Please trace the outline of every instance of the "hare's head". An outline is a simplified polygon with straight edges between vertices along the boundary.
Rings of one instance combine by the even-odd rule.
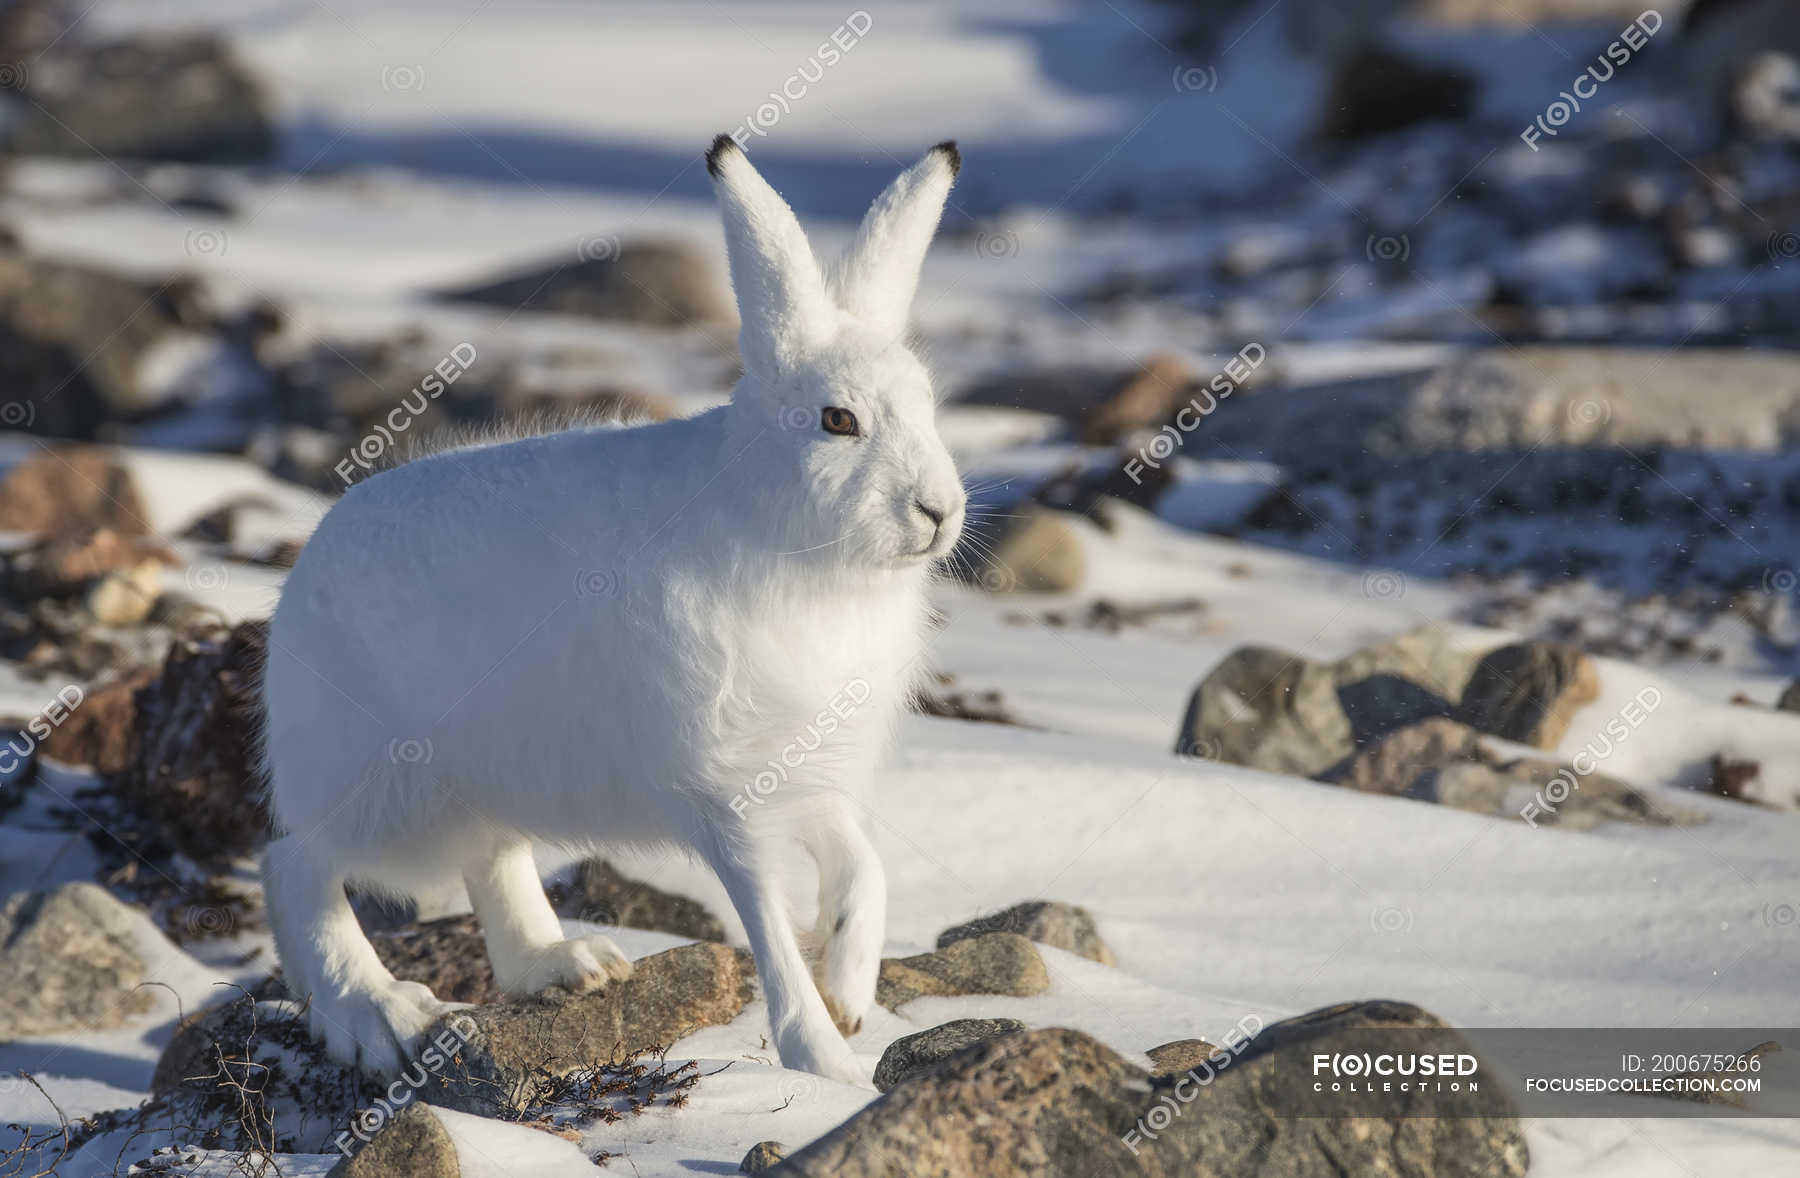
[[[874,203],[845,256],[829,277],[818,266],[794,213],[728,136],[719,136],[705,158],[720,195],[731,275],[741,318],[740,346],[744,370],[730,409],[740,432],[756,441],[757,460],[780,463],[789,477],[779,479],[786,540],[845,563],[882,567],[916,566],[947,554],[961,532],[965,497],[960,478],[935,426],[935,400],[928,373],[907,344],[907,318],[921,266],[961,161],[953,144],[940,144],[898,177]]]

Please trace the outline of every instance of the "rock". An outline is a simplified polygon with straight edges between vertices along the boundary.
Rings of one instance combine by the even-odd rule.
[[[739,1164],[738,1173],[757,1175],[769,1172],[786,1157],[786,1148],[780,1141],[766,1140],[753,1145]]]
[[[1737,801],[1749,801],[1766,791],[1755,787],[1761,775],[1761,765],[1758,761],[1733,759],[1723,754],[1715,754],[1709,761],[1707,779],[1703,787],[1705,792]]]
[[[436,1115],[424,1104],[415,1102],[405,1107],[356,1153],[339,1161],[327,1174],[327,1178],[460,1178],[460,1165],[453,1140]]]
[[[147,968],[139,950],[140,916],[99,886],[74,881],[51,892],[17,892],[0,907],[0,1042],[66,1031],[102,1030],[116,1026],[152,1007],[153,991],[138,988],[147,978]]]
[[[989,1019],[971,1018],[955,1020],[927,1030],[904,1036],[890,1043],[883,1053],[874,1073],[874,1082],[877,1089],[885,1093],[914,1074],[925,1071],[970,1046],[998,1036],[1024,1030],[1024,1024],[1014,1019]]]
[[[710,255],[678,241],[651,241],[631,242],[594,242],[597,256],[567,261],[558,258],[540,268],[488,282],[444,292],[444,297],[505,307],[508,311],[533,311],[620,320],[652,326],[677,326],[701,322],[728,323],[735,318]]]
[[[134,694],[154,677],[154,670],[146,668],[129,674],[87,691],[79,707],[74,708],[66,721],[52,730],[38,747],[42,754],[60,762],[90,767],[103,777],[124,772],[132,754],[132,735],[135,724]]]
[[[1325,140],[1350,141],[1378,136],[1429,121],[1458,120],[1469,114],[1476,91],[1475,79],[1459,69],[1438,66],[1384,46],[1366,42],[1339,57],[1326,84],[1318,135]]]
[[[902,959],[883,959],[878,980],[877,1003],[893,1010],[918,997],[993,994],[1026,997],[1045,992],[1049,986],[1048,973],[1033,943],[1016,933],[991,932],[954,943],[935,952]]]
[[[1330,775],[1329,781],[1362,792],[1399,796],[1432,797],[1432,780],[1439,769],[1454,763],[1487,761],[1479,745],[1479,732],[1446,717],[1432,717],[1389,734],[1379,742],[1358,752],[1346,766]]]
[[[1117,965],[1113,955],[1100,937],[1093,918],[1084,908],[1057,901],[1029,901],[946,930],[937,938],[937,948],[941,950],[955,943],[996,931],[1015,933],[1033,941],[1071,952],[1108,966]]]
[[[1474,761],[1451,764],[1439,769],[1415,796],[1459,809],[1507,818],[1528,818],[1536,826],[1554,825],[1567,830],[1587,830],[1609,820],[1647,826],[1693,825],[1706,821],[1705,813],[1671,804],[1658,795],[1600,773],[1579,774],[1570,766],[1547,760],[1522,758],[1499,765]],[[1527,809],[1525,804],[1540,797],[1551,804]],[[1560,778],[1558,789],[1546,790]]]
[[[1195,1038],[1172,1041],[1149,1049],[1146,1053],[1152,1062],[1151,1075],[1157,1077],[1177,1075],[1199,1067],[1222,1050],[1204,1040]]]
[[[121,537],[143,536],[149,532],[146,510],[128,470],[104,450],[94,447],[66,446],[35,454],[9,469],[0,481],[0,531],[36,533],[49,536],[91,535],[102,529]],[[0,358],[0,371],[8,363]]]
[[[1702,101],[1722,119],[1751,136],[1772,139],[1800,140],[1800,102],[1795,101],[1796,85],[1800,83],[1800,33],[1796,33],[1791,7],[1779,0],[1698,0],[1686,9],[1681,48],[1686,61],[1686,72]]]
[[[1800,365],[1791,354],[1746,350],[1716,357],[1691,351],[1584,347],[1524,346],[1471,351],[1441,368],[1400,406],[1400,415],[1383,423],[1399,453],[1525,451],[1535,448],[1626,446],[1636,450],[1659,447],[1770,452],[1781,448],[1800,410]],[[1707,387],[1711,393],[1703,407],[1690,395],[1694,387]]]
[[[200,863],[218,863],[255,849],[267,840],[269,822],[254,741],[260,720],[260,668],[267,637],[267,621],[256,621],[176,640],[158,675],[135,693],[132,753],[123,772],[110,780],[114,791],[131,809],[155,826],[169,844]]]
[[[960,399],[963,403],[1008,406],[1061,417],[1080,440],[1090,444],[1112,444],[1137,430],[1160,427],[1195,394],[1195,377],[1185,361],[1166,354],[1153,356],[1135,369],[1067,367],[1006,373],[977,383],[964,391]]]
[[[160,594],[164,563],[152,557],[132,567],[107,573],[92,586],[86,596],[86,607],[96,621],[105,626],[129,627],[141,624],[149,618]]]
[[[1234,651],[1214,668],[1194,691],[1178,734],[1177,753],[1294,775],[1318,777],[1344,765],[1358,750],[1403,727],[1453,712],[1481,655],[1463,647],[1441,626],[1425,626],[1351,655],[1334,664],[1322,664],[1274,648],[1246,647]]]
[[[1086,576],[1086,554],[1082,541],[1065,514],[1033,505],[1008,518],[983,521],[968,526],[957,548],[956,566],[972,581],[992,593],[1059,593],[1077,590]]]
[[[174,1122],[217,1137],[213,1147],[233,1151],[264,1149],[287,1153],[334,1153],[334,1140],[349,1130],[348,1146],[375,1134],[385,1123],[383,1084],[331,1061],[323,1044],[310,1033],[304,1005],[272,998],[280,987],[268,982],[252,991],[239,991],[219,1004],[188,1015],[177,1026],[151,1075],[152,1101],[138,1112],[146,1130]]]
[[[569,918],[625,927],[654,930],[705,941],[725,941],[724,925],[697,901],[660,890],[648,884],[624,876],[603,859],[592,858],[580,862],[571,885],[554,889],[551,900],[559,915]]]
[[[1793,712],[1800,712],[1800,679],[1790,682],[1783,690],[1775,705],[1776,709]]]
[[[59,42],[21,72],[27,102],[19,104],[0,141],[0,148],[12,153],[199,162],[255,161],[267,157],[275,140],[262,89],[237,63],[224,39],[207,33],[157,33],[100,43],[84,43],[76,36]]]
[[[1081,429],[1081,441],[1090,444],[1112,444],[1132,431],[1160,426],[1191,396],[1195,379],[1187,364],[1173,356],[1159,355],[1153,357],[1118,389],[1106,396],[1088,417]]]
[[[1552,749],[1562,740],[1576,711],[1599,697],[1598,668],[1592,659],[1576,649],[1547,643],[1521,643],[1502,647],[1488,654],[1477,665],[1463,693],[1457,716],[1470,727],[1505,739],[1543,749]]]
[[[89,532],[63,532],[51,534],[26,547],[0,555],[0,587],[10,599],[21,601],[42,597],[71,598],[90,592],[98,580],[113,573],[137,577],[150,586],[153,597],[159,590],[161,568],[180,566],[181,559],[158,539],[142,536],[127,536],[105,527]]]
[[[1355,748],[1350,723],[1338,701],[1336,682],[1324,666],[1274,648],[1253,646],[1236,649],[1209,672],[1190,698],[1175,750],[1179,754],[1302,776],[1321,774],[1347,757]]]
[[[449,1030],[463,1040],[454,1063],[425,1083],[421,1097],[438,1106],[484,1115],[520,1106],[542,1077],[566,1075],[583,1067],[664,1048],[702,1027],[726,1024],[739,1015],[754,995],[754,968],[749,954],[720,944],[700,941],[637,960],[631,978],[578,996],[555,989],[530,998],[455,1011],[426,1030],[427,1039]]]
[[[177,282],[156,284],[0,249],[0,391],[0,423],[41,436],[94,440],[105,428],[149,414],[188,392],[194,381],[173,379],[170,365],[184,351],[194,354],[200,345],[220,345],[223,338],[195,320],[190,291]],[[84,520],[86,527],[105,523],[127,533],[146,532],[141,513],[114,508],[125,520]],[[80,501],[107,502],[96,487],[85,487]]]
[[[1467,1042],[1426,1013],[1399,1003],[1373,1002],[1332,1008],[1268,1027],[1205,1084],[1195,1086],[1182,1075],[1153,1078],[1086,1034],[1062,1029],[1024,1031],[987,1040],[909,1079],[784,1163],[782,1175],[860,1178],[901,1174],[982,1175],[986,1178],[1088,1174],[1131,1174],[1154,1178],[1222,1178],[1250,1173],[1288,1178],[1412,1178],[1522,1178],[1530,1162],[1523,1131],[1503,1097],[1494,1091],[1412,1095],[1401,1116],[1296,1118],[1291,1110],[1316,1108],[1309,1061],[1313,1053],[1391,1049],[1381,1037],[1405,1027],[1424,1051],[1467,1051]],[[1158,1106],[1166,1112],[1152,1119],[1154,1139],[1144,1134],[1145,1121]]]
[[[368,936],[382,962],[400,980],[425,983],[441,1000],[472,1003],[495,1003],[505,998],[496,984],[479,924],[475,916],[466,914],[419,922],[371,932]]]

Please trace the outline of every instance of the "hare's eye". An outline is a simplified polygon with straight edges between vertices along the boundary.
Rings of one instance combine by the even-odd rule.
[[[861,435],[857,419],[851,411],[838,407],[825,407],[821,414],[821,426],[828,433],[841,436],[855,437]]]

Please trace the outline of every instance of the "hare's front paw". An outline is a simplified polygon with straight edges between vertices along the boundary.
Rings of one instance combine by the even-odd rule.
[[[423,1032],[452,1006],[437,999],[429,988],[418,982],[390,981],[336,996],[314,996],[310,1005],[309,1022],[314,1035],[325,1042],[328,1054],[337,1062],[387,1076],[400,1075],[417,1054]]]
[[[596,934],[566,939],[540,948],[528,950],[511,962],[494,961],[496,978],[502,990],[512,994],[534,994],[555,985],[580,993],[600,988],[609,982],[629,978],[632,972],[632,963],[608,937]]]

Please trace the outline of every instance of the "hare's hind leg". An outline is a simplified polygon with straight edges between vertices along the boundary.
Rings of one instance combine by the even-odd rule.
[[[825,815],[806,835],[806,845],[820,872],[819,913],[815,939],[821,950],[814,969],[818,987],[835,1024],[846,1035],[855,1035],[874,1000],[885,933],[886,883],[881,861],[859,818],[846,804]]]
[[[559,921],[544,892],[528,841],[520,839],[501,843],[492,854],[467,868],[464,878],[473,907],[481,925],[498,987],[509,994],[533,994],[551,986],[562,986],[580,993],[631,976],[632,964],[608,937],[596,935],[565,939]]]
[[[420,983],[398,981],[380,961],[349,905],[342,876],[294,836],[273,840],[265,850],[263,864],[265,903],[289,990],[308,1003],[311,1029],[336,1061],[390,1075],[399,1074],[416,1052],[420,1036],[435,1019],[449,1008]]]

